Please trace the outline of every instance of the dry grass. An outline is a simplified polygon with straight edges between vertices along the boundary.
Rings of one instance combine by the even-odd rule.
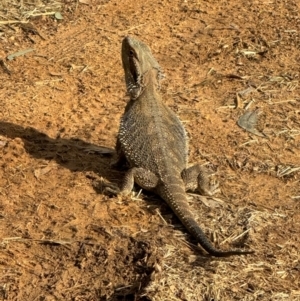
[[[97,300],[93,292],[101,288],[103,300],[133,300],[126,296],[113,298],[118,290],[117,281],[130,272],[129,286],[134,283],[135,269],[147,261],[142,255],[139,266],[133,261],[126,265],[127,255],[138,254],[135,242],[127,243],[131,237],[150,244],[155,269],[149,285],[140,285],[132,294],[148,296],[141,300],[165,301],[216,301],[253,300],[300,301],[299,204],[299,142],[300,133],[299,112],[299,72],[292,57],[298,50],[299,33],[295,31],[297,19],[285,20],[297,10],[281,2],[233,2],[240,6],[240,11],[231,6],[233,15],[226,11],[223,16],[210,8],[217,9],[222,1],[203,1],[199,10],[199,1],[160,2],[157,6],[147,0],[140,9],[138,3],[107,1],[107,6],[87,6],[76,17],[77,24],[64,23],[60,31],[48,36],[42,47],[36,42],[37,49],[51,59],[45,64],[44,58],[9,61],[0,61],[6,73],[1,73],[1,126],[6,130],[5,121],[11,123],[11,138],[4,129],[0,138],[1,164],[0,261],[2,274],[0,278],[0,300],[13,300],[14,294],[26,296],[27,290],[38,291],[37,296],[28,300],[48,299],[60,300],[65,292],[75,300]],[[112,146],[115,141],[116,128],[110,115],[119,114],[125,106],[123,99],[124,89],[119,80],[122,73],[119,57],[121,36],[129,31],[149,42],[160,62],[168,70],[164,97],[183,118],[191,136],[191,158],[204,160],[218,166],[217,175],[222,191],[217,199],[192,199],[190,203],[199,223],[216,247],[223,249],[243,247],[255,250],[255,255],[219,259],[204,256],[193,243],[192,239],[178,222],[170,227],[173,216],[170,211],[166,214],[162,202],[138,200],[119,202],[94,192],[88,172],[98,173],[106,180],[120,181],[120,172],[112,176],[113,170],[102,173],[108,163],[102,158],[92,153],[103,153],[99,143]],[[59,10],[63,3],[56,1],[0,1],[0,33],[14,23],[28,22],[32,17],[53,14]],[[250,136],[235,125],[243,110],[262,109],[263,132],[268,138]],[[68,241],[80,242],[91,236],[109,255],[102,256],[112,268],[108,272],[91,244],[82,258],[87,261],[86,267],[99,267],[94,270],[75,269],[76,254],[80,248],[74,243],[69,246]],[[240,31],[211,30],[220,26],[220,18],[227,25],[239,23]],[[95,143],[80,149],[72,137]],[[39,140],[39,131],[50,135],[40,147],[35,140]],[[56,159],[56,153],[62,158],[49,173],[48,165]],[[80,299],[79,292],[80,285],[91,293]],[[276,23],[271,15],[264,19],[264,13],[270,11],[273,4]],[[29,81],[24,83],[17,75],[25,71]],[[123,276],[113,277],[121,264]],[[172,26],[166,28],[166,20],[171,16]],[[113,256],[120,251],[124,252],[124,258]],[[251,10],[252,5],[263,13],[258,17],[257,11]],[[30,124],[37,138],[26,129]],[[112,283],[99,283],[106,276]],[[73,170],[66,162],[77,162]],[[286,11],[282,12],[276,5],[281,4]],[[84,284],[72,283],[72,277]],[[149,22],[145,24],[144,15],[149,16]],[[261,32],[250,31],[251,26]],[[49,76],[60,74],[58,79]],[[280,41],[276,34],[280,30]],[[274,25],[276,31],[269,30]],[[55,275],[47,279],[47,274]],[[173,5],[178,11],[172,11]]]
[[[44,15],[52,15],[56,12],[60,10],[62,5],[61,1],[49,0],[51,1],[43,0],[20,1],[0,0],[0,29],[3,30],[4,26],[7,25],[17,23],[26,23],[31,18]]]
[[[153,301],[182,300],[192,301],[227,300],[299,300],[300,290],[294,289],[300,285],[297,268],[299,264],[299,252],[293,241],[288,240],[282,245],[265,245],[263,239],[256,233],[263,233],[276,225],[282,224],[287,217],[289,213],[278,212],[267,209],[255,210],[242,209],[237,212],[235,221],[228,219],[227,209],[223,208],[216,213],[226,224],[221,225],[223,230],[233,224],[239,224],[240,219],[247,223],[250,231],[251,247],[256,250],[256,255],[247,257],[242,256],[228,259],[202,258],[187,252],[183,242],[178,237],[176,242],[163,248],[164,254],[161,268],[155,279],[146,289],[147,295],[151,297]],[[240,236],[236,229],[231,235],[231,242],[235,240],[234,236]],[[292,278],[294,290],[288,286]],[[211,228],[216,228],[216,224],[211,224]]]

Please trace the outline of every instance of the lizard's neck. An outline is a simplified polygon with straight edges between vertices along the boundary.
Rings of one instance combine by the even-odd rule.
[[[157,69],[153,68],[144,73],[141,78],[140,85],[140,92],[138,96],[139,98],[142,94],[147,93],[152,93],[154,94],[158,92],[160,88],[159,77],[159,72]]]

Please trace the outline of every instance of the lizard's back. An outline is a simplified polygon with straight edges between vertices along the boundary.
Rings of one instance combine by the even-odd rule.
[[[128,161],[132,167],[142,167],[154,173],[161,179],[167,174],[170,168],[178,175],[175,176],[180,176],[181,171],[186,167],[187,161],[187,154],[188,150],[186,133],[182,124],[178,117],[160,100],[160,95],[153,91],[149,92],[148,90],[140,96],[144,100],[134,101],[129,103],[122,118],[120,125],[119,138],[124,152]]]

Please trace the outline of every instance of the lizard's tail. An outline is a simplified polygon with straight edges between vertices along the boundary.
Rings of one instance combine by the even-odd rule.
[[[241,255],[252,254],[255,252],[251,250],[247,251],[237,250],[233,250],[223,251],[215,248],[208,239],[203,231],[192,216],[189,215],[184,217],[181,221],[191,234],[196,238],[198,242],[210,255],[218,257],[225,257],[235,255]]]
[[[183,188],[179,187],[184,185],[178,185],[174,184],[170,185],[174,189],[169,189],[166,187],[164,187],[161,195],[185,227],[197,241],[201,245],[203,249],[213,256],[220,257],[226,257],[234,255],[240,255],[253,254],[254,251],[231,250],[225,251],[219,250],[214,247],[196,221],[192,213],[189,208],[186,193]]]

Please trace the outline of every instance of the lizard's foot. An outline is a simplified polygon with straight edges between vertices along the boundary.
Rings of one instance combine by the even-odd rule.
[[[202,183],[202,180],[199,180],[198,187],[199,192],[203,195],[206,196],[212,196],[217,193],[220,192],[219,185],[219,183],[213,180],[210,179],[207,181],[204,182],[206,183]]]
[[[203,166],[198,165],[200,164],[196,164],[182,171],[181,175],[185,185],[187,191],[196,191],[202,195],[207,196],[211,196],[218,192],[219,192],[219,183],[218,183],[212,179],[213,172],[211,172]]]
[[[111,196],[116,196],[120,194],[120,190],[119,187],[118,187],[114,185],[106,185],[108,186],[104,187],[103,192],[103,194]]]
[[[109,185],[105,186],[103,190],[103,194],[111,196],[118,196],[125,197],[130,195],[131,194],[131,190],[123,189],[121,190],[118,186],[109,184],[111,185]]]

